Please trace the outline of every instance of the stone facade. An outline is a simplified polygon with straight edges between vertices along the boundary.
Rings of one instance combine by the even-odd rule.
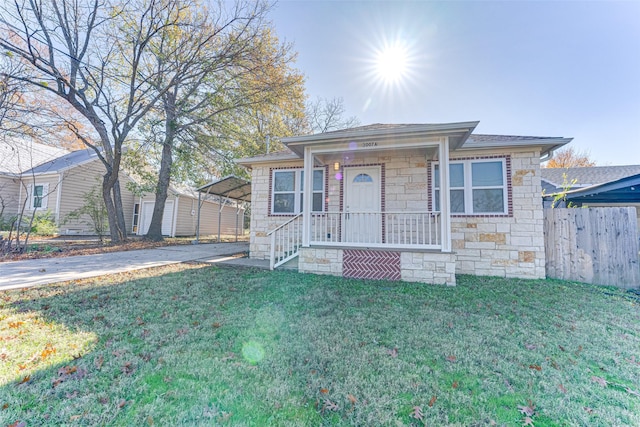
[[[428,283],[431,284],[445,284],[451,286],[456,285],[456,253],[418,252],[401,252],[401,272],[403,281]]]
[[[457,255],[456,270],[457,274],[469,274],[508,277],[545,278],[545,256],[543,226],[543,213],[541,197],[540,165],[538,152],[525,151],[504,153],[510,157],[510,187],[511,203],[510,214],[505,216],[452,216],[452,249]],[[482,158],[483,152],[465,153],[465,157],[475,156]],[[451,161],[455,160],[456,156],[451,155]]]
[[[455,274],[467,274],[530,278],[545,278],[545,262],[539,152],[532,149],[450,152],[451,160],[475,158],[507,158],[507,175],[509,190],[509,213],[497,215],[452,215],[452,254],[412,251],[403,251],[401,255],[402,280],[436,283],[455,284]],[[382,172],[382,210],[387,211],[424,211],[432,209],[430,167],[426,154],[411,150],[397,150],[327,156],[321,159],[327,165],[326,192],[326,207],[328,211],[340,211],[342,204],[342,183],[332,167],[334,162],[339,162],[342,170],[350,166],[380,165]],[[285,162],[254,164],[252,171],[252,195],[250,250],[252,258],[268,259],[270,251],[270,240],[267,233],[292,217],[270,215],[270,176],[274,168],[302,167],[302,160]],[[298,271],[342,276],[342,248],[301,248]]]
[[[456,271],[456,256],[452,253],[418,252],[401,251],[400,256],[400,264],[401,280],[406,281],[433,284],[444,284],[452,286],[456,283],[455,275]],[[345,250],[333,248],[301,248],[298,266],[299,272],[343,276],[343,256]]]

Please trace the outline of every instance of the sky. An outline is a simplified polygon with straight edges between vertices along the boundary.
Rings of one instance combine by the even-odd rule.
[[[275,5],[270,16],[280,41],[292,43],[299,56],[295,65],[306,77],[306,89],[310,99],[339,97],[343,99],[347,116],[357,116],[362,125],[377,123],[436,123],[480,121],[475,133],[513,135],[572,137],[574,149],[585,152],[600,165],[640,164],[640,0],[618,1],[433,1],[358,2],[282,0]],[[405,65],[396,79],[382,79],[377,58],[390,47],[404,54],[391,62]]]

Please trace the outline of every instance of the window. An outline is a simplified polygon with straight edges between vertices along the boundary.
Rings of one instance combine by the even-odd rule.
[[[287,170],[274,170],[272,174],[272,201],[271,212],[274,214],[297,214],[302,212],[303,202],[303,193],[304,171],[301,169],[291,169]],[[312,212],[320,212],[324,211],[324,168],[313,170],[313,195]]]
[[[135,205],[134,203],[134,208],[132,224],[132,231],[134,234],[137,233],[138,229],[139,216],[140,204],[136,203]]]
[[[30,210],[43,209],[47,209],[48,193],[49,184],[37,184],[35,185],[31,184],[28,186],[29,208]]]
[[[451,214],[506,214],[508,210],[507,201],[506,166],[504,159],[480,159],[476,160],[451,161],[449,169],[450,191],[450,204]],[[434,163],[433,174],[433,199],[436,212],[440,210],[440,198],[439,165]]]

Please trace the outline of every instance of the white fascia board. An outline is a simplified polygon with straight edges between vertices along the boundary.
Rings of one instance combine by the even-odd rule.
[[[503,141],[494,141],[480,142],[467,145],[464,143],[462,147],[458,148],[458,151],[466,151],[478,149],[496,148],[525,147],[544,147],[545,151],[554,150],[567,144],[573,140],[573,138],[555,138],[553,139],[533,139],[525,140]]]
[[[408,136],[420,136],[418,134],[430,134],[455,131],[463,131],[467,130],[472,131],[479,124],[477,120],[472,122],[468,122],[437,124],[411,125],[404,127],[393,127],[389,128],[365,130],[347,130],[339,132],[324,133],[318,134],[283,138],[282,143],[286,145],[298,145],[321,141],[325,141],[349,139],[362,139],[386,137],[402,138]]]
[[[376,145],[368,145],[369,141],[346,141],[313,145],[309,145],[310,149],[313,154],[323,154],[340,152],[358,152],[369,151],[392,150],[407,148],[438,147],[441,143],[441,138],[435,137],[430,137],[417,140],[409,140],[398,143],[395,139],[380,140],[369,142]]]

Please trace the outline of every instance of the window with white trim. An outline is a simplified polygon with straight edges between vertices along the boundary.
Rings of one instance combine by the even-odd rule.
[[[452,214],[480,215],[485,214],[508,214],[508,203],[506,171],[506,159],[474,159],[472,160],[451,161],[449,167],[450,195],[450,210]],[[440,211],[440,186],[439,165],[434,162],[433,173],[433,197],[435,210]]]
[[[278,169],[272,171],[272,181],[271,214],[297,214],[303,211],[303,199],[304,171],[301,169]],[[324,168],[316,168],[313,172],[313,193],[312,212],[324,212],[324,207],[325,189]]]
[[[49,184],[45,183],[46,184],[29,184],[27,191],[29,200],[28,205],[28,209],[32,211],[38,209],[46,209],[48,200]]]

